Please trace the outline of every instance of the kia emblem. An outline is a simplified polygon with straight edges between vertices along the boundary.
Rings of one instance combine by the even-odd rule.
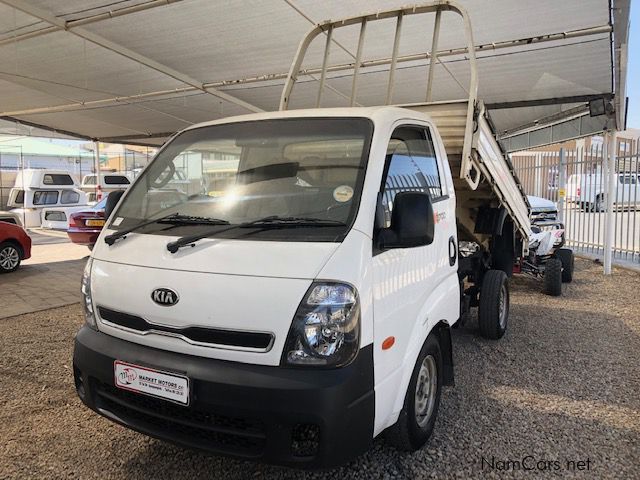
[[[179,300],[178,294],[174,291],[170,289],[166,288],[156,288],[151,294],[151,299],[156,303],[162,306],[172,306],[176,304]]]

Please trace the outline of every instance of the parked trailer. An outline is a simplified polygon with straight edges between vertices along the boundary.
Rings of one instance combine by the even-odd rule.
[[[517,257],[527,253],[530,233],[527,201],[477,96],[477,78],[471,26],[466,12],[454,2],[445,1],[326,23],[314,28],[301,43],[283,92],[280,111],[235,117],[188,127],[166,144],[126,193],[114,192],[107,198],[107,223],[86,265],[82,285],[86,324],[76,336],[73,364],[77,394],[89,408],[129,428],[172,442],[225,455],[306,468],[337,466],[370,448],[373,438],[385,432],[400,449],[415,450],[425,444],[433,430],[443,385],[454,384],[451,332],[471,306],[477,306],[481,334],[495,340],[506,332],[509,310],[508,276]],[[397,17],[395,59],[403,16],[434,12],[437,26],[443,11],[455,12],[463,18],[471,68],[470,96],[467,100],[398,106],[356,107],[286,111],[307,48],[314,37],[344,27]],[[152,201],[155,192],[168,186],[190,151],[225,152],[223,190],[212,195],[206,187],[176,203]],[[318,102],[319,107],[328,65],[325,51]],[[229,170],[229,157],[235,155],[239,164],[234,176]],[[391,59],[390,86],[391,93],[396,62]],[[359,57],[355,63],[354,88],[358,77]],[[363,33],[357,51],[362,52]]]

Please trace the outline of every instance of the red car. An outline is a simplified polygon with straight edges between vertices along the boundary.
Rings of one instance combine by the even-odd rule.
[[[84,210],[72,213],[69,218],[69,227],[67,231],[70,240],[74,243],[87,246],[92,249],[105,223],[105,207],[107,198],[106,195],[103,199],[91,208]]]
[[[30,258],[31,254],[31,239],[22,227],[14,224],[0,221],[0,273],[6,273],[14,271],[18,268],[22,260]]]

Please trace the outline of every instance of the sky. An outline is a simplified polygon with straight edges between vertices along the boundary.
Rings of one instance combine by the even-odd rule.
[[[627,128],[640,128],[640,0],[635,0],[631,2],[630,28],[628,52],[627,96],[629,97],[629,103],[627,113]]]

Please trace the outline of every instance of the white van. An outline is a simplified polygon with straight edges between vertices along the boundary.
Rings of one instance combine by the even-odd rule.
[[[605,205],[606,179],[599,171],[595,173],[585,174],[574,174],[569,177],[567,183],[567,200],[577,204],[586,211],[601,212],[605,211]],[[621,172],[616,174],[615,191],[613,202],[614,208],[623,209],[637,209],[640,205],[640,177],[637,173],[627,172]]]
[[[465,319],[470,307],[477,307],[481,335],[491,339],[502,338],[508,326],[509,282],[515,259],[527,253],[530,230],[527,201],[507,159],[497,143],[472,81],[470,99],[397,107],[337,108],[285,111],[296,69],[284,89],[282,111],[247,115],[192,126],[170,139],[127,191],[109,194],[105,215],[109,218],[84,269],[82,289],[86,323],[76,335],[73,364],[76,393],[89,408],[112,420],[147,435],[218,454],[306,468],[336,466],[367,450],[375,437],[385,432],[398,448],[414,451],[426,443],[433,429],[443,386],[454,384],[451,329]],[[188,169],[218,183],[199,182],[200,191],[171,197],[160,196],[189,161],[197,163]],[[408,15],[425,11],[422,7],[399,12]],[[435,13],[441,3],[426,8]]]
[[[55,211],[55,218],[59,219],[87,205],[87,195],[79,189],[75,179],[69,172],[64,171],[40,169],[23,169],[16,174],[15,186],[10,190],[8,206],[13,208],[11,212],[16,213],[23,221],[25,228],[40,227],[45,219],[44,210],[52,207]]]
[[[127,172],[111,172],[107,173],[100,173],[100,183],[98,184],[96,174],[89,174],[84,176],[82,180],[81,188],[87,195],[88,201],[91,203],[100,201],[105,193],[110,193],[114,191],[128,188],[131,183],[133,175]]]

